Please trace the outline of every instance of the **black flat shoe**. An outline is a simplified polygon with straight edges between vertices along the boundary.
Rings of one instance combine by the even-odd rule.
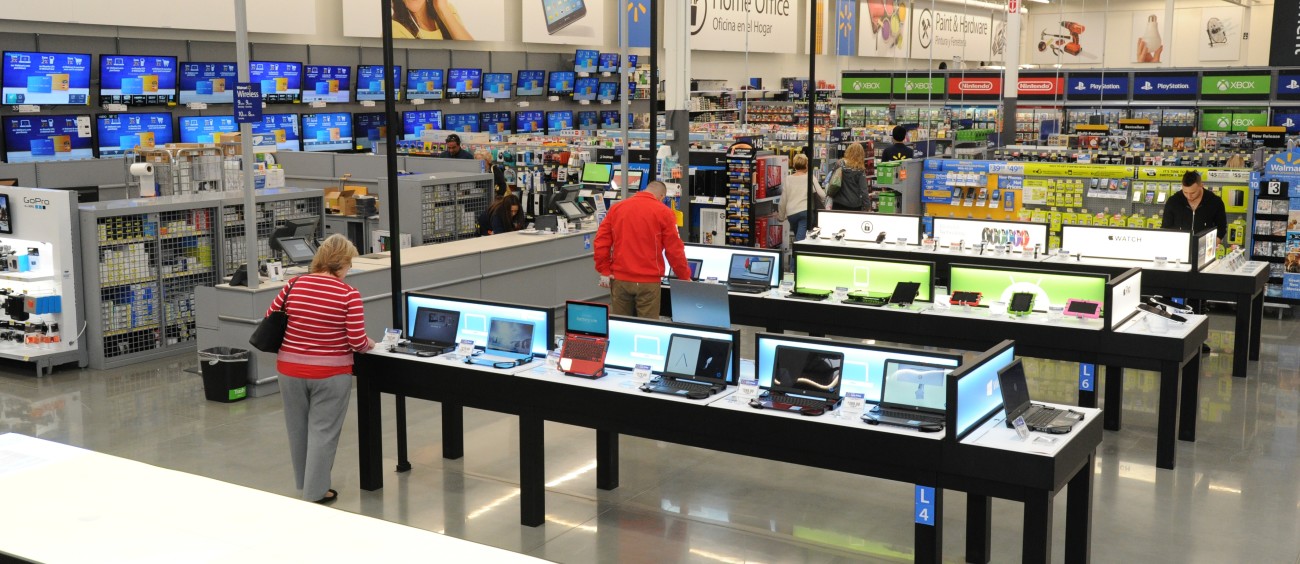
[[[1202,349],[1201,347],[1202,354],[1209,354],[1212,352],[1212,348],[1207,344],[1202,343]]]
[[[329,489],[326,496],[320,499],[315,501],[315,503],[322,504],[329,504],[337,501],[338,497],[338,492],[332,489]]]

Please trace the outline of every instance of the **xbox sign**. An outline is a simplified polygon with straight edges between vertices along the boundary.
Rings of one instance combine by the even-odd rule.
[[[1232,76],[1202,76],[1202,91],[1207,94],[1211,94],[1227,96],[1256,95],[1266,95],[1270,93],[1272,84],[1271,76],[1265,75],[1236,75]]]
[[[892,77],[888,75],[883,76],[878,74],[869,76],[860,74],[844,73],[841,78],[842,93],[845,98],[875,98],[888,97],[892,92]]]

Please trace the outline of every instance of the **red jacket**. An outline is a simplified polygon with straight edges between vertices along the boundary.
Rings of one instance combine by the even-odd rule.
[[[679,236],[674,212],[647,191],[642,191],[624,201],[612,206],[598,230],[594,245],[595,268],[601,275],[625,282],[658,283],[664,275],[664,256],[679,278],[689,280],[690,272],[684,252],[684,245]]]

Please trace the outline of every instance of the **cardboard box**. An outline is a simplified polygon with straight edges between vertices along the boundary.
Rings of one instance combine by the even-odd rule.
[[[356,197],[369,195],[366,187],[362,186],[344,185],[342,189],[335,187],[326,189],[324,196],[325,205],[328,210],[337,210],[336,214],[343,215],[356,215]]]

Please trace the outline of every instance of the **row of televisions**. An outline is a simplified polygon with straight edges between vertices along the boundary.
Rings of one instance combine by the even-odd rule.
[[[219,143],[221,134],[237,132],[239,128],[233,116],[185,116],[176,118],[175,127],[170,112],[99,114],[94,117],[94,128],[90,127],[91,115],[31,116],[7,116],[3,118],[4,158],[10,163],[85,159],[99,157],[119,157],[139,147],[149,148],[175,142],[188,143]],[[400,139],[420,139],[423,130],[500,133],[553,133],[565,130],[613,129],[620,127],[619,111],[511,111],[446,114],[439,110],[415,110],[401,113],[402,129]],[[385,113],[339,113],[264,114],[260,123],[253,124],[254,136],[264,136],[268,145],[273,138],[278,151],[369,151],[386,133]]]
[[[402,67],[394,66],[392,78],[398,99],[488,98],[497,99],[536,96],[572,96],[576,101],[618,100],[619,84],[581,75],[596,72],[606,73],[619,71],[619,54],[580,50],[576,71],[519,70],[515,73],[488,73],[476,68],[410,69],[403,76]],[[180,62],[173,56],[99,55],[99,105],[118,104],[137,106],[198,103],[231,105],[239,71],[236,62]],[[346,103],[352,102],[354,86],[356,101],[383,101],[385,94],[383,65],[335,66],[283,61],[249,61],[250,83],[259,85],[265,103],[323,102]],[[90,54],[4,51],[2,102],[7,105],[90,105]],[[635,55],[629,55],[629,63],[635,67]]]

